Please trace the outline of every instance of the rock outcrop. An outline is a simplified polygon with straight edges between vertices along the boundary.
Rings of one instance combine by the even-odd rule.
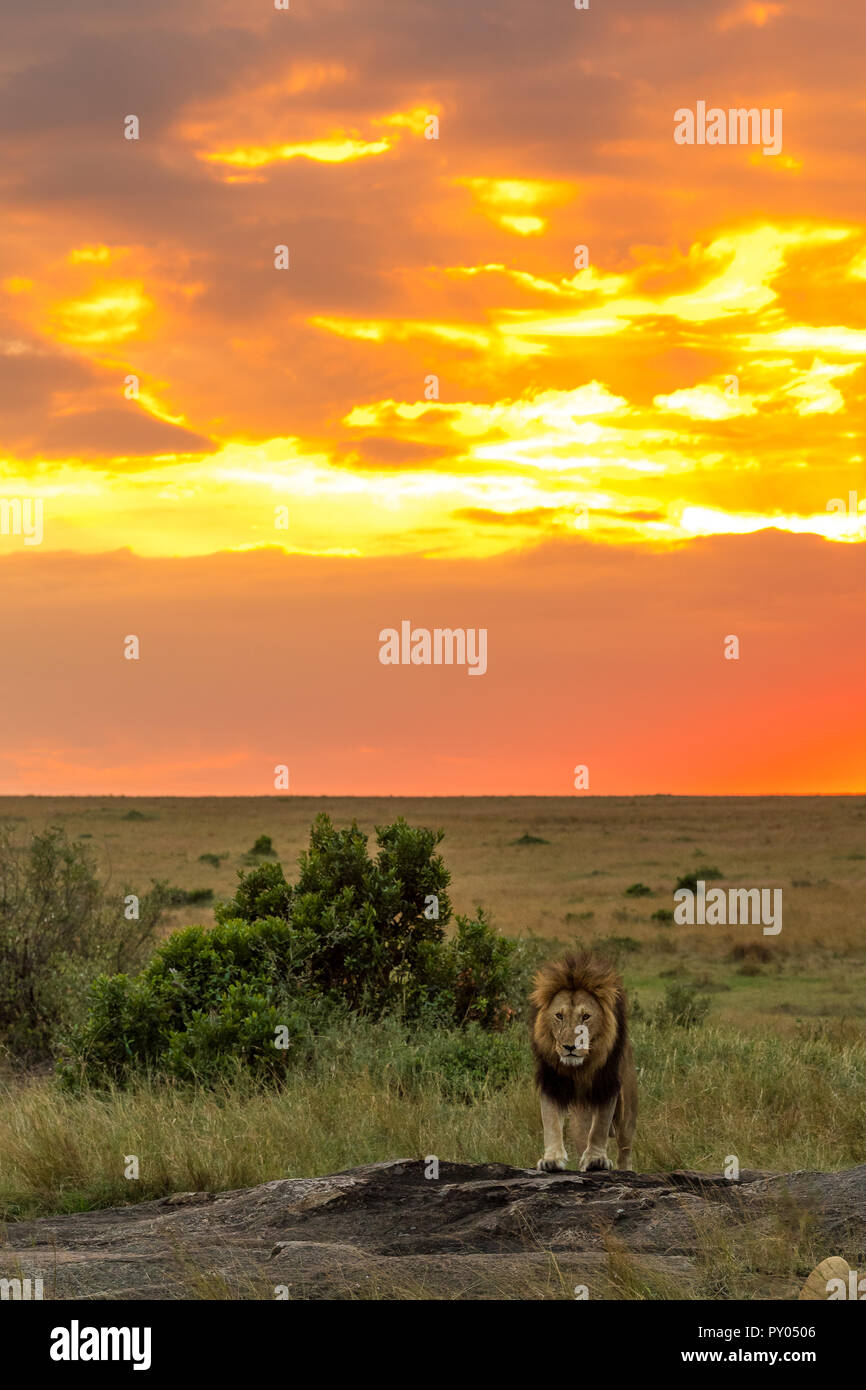
[[[0,1278],[42,1278],[45,1299],[287,1298],[298,1299],[380,1298],[573,1299],[581,1285],[594,1297],[616,1297],[645,1287],[669,1297],[726,1297],[725,1270],[732,1249],[752,1252],[738,1264],[738,1277],[752,1280],[750,1297],[796,1299],[811,1266],[779,1275],[779,1261],[760,1256],[806,1225],[826,1256],[840,1256],[866,1269],[866,1165],[840,1173],[743,1173],[738,1183],[698,1172],[545,1174],[499,1165],[440,1163],[437,1179],[421,1159],[373,1164],[325,1177],[275,1180],[251,1189],[216,1193],[183,1193],[137,1205],[6,1224],[0,1245]]]

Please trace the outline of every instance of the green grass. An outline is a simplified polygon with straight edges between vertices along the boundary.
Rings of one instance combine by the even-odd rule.
[[[321,1039],[317,1059],[276,1091],[258,1087],[242,1074],[215,1091],[151,1082],[127,1090],[71,1095],[60,1091],[51,1077],[7,1078],[0,1087],[0,1214],[13,1218],[121,1204],[188,1190],[217,1190],[249,1186],[280,1177],[323,1175],[376,1160],[436,1154],[441,1159],[533,1166],[540,1154],[541,1132],[529,1053],[520,1024],[501,1043],[512,1059],[512,1075],[496,1090],[474,1080],[465,1099],[455,1100],[453,1078],[441,1073],[434,1039],[412,1038],[396,1023],[360,1024]],[[692,1168],[721,1173],[728,1154],[736,1154],[742,1167],[781,1171],[846,1168],[862,1161],[862,1137],[866,1129],[866,1040],[842,1025],[787,1037],[776,1034],[745,1035],[725,1026],[655,1028],[638,1018],[634,1030],[641,1107],[635,1158],[644,1171]],[[140,1180],[123,1178],[124,1155],[139,1156]]]

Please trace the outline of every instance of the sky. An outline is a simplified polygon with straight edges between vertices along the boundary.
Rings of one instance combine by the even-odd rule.
[[[275,767],[289,768],[289,794],[554,794],[862,792],[866,786],[866,597],[864,96],[862,70],[866,21],[860,1],[655,0],[532,1],[294,0],[282,11],[269,0],[44,0],[37,6],[0,0],[0,632],[0,793],[276,794]],[[487,631],[487,669],[381,661],[382,633],[409,628]],[[778,153],[756,143],[678,143],[678,112],[759,110],[774,118]]]

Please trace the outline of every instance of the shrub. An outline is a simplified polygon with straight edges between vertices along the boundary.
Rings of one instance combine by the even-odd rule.
[[[729,952],[728,959],[732,961],[750,961],[765,964],[770,963],[774,957],[773,950],[759,942],[747,942],[745,943],[736,943]]]
[[[176,887],[166,887],[165,892],[165,900],[167,905],[171,907],[190,905],[213,901],[213,889],[205,888],[186,890]]]
[[[58,1034],[75,1022],[89,983],[102,971],[120,971],[138,966],[150,949],[166,902],[163,886],[155,884],[152,892],[139,898],[139,917],[133,924],[124,917],[122,892],[109,896],[97,874],[88,848],[68,839],[64,831],[54,827],[33,835],[27,846],[16,845],[7,833],[0,836],[0,1040],[14,1056],[36,1060],[52,1053]]]
[[[172,1027],[184,1023],[196,1009],[216,1007],[230,984],[240,983],[255,989],[282,989],[292,982],[295,988],[304,988],[306,966],[315,948],[314,940],[280,917],[268,917],[249,924],[239,919],[220,922],[212,928],[193,926],[172,934],[161,944],[141,978],[175,1000]]]
[[[657,1027],[664,1028],[674,1026],[686,1028],[693,1028],[703,1023],[709,1010],[709,1000],[696,992],[693,988],[683,984],[673,983],[666,987],[665,996],[662,1002],[658,1004],[652,1016],[652,1020]]]
[[[295,1028],[296,1009],[290,1005],[291,981],[299,994],[303,993],[305,964],[313,946],[282,919],[270,917],[250,925],[240,920],[221,922],[210,930],[195,925],[167,937],[137,980],[124,975],[98,977],[91,989],[91,1009],[84,1025],[72,1032],[60,1063],[60,1074],[67,1083],[83,1079],[97,1084],[124,1080],[134,1072],[160,1071],[189,1078],[197,1067],[210,1078],[219,1070],[218,1057],[255,1059],[263,1029],[282,1023]],[[281,1051],[271,1070],[278,1071],[287,1059]],[[181,1036],[189,1031],[192,1035],[186,1043]]]
[[[486,1029],[500,1029],[514,1016],[517,1000],[512,997],[512,986],[516,983],[514,965],[517,943],[497,935],[492,929],[483,909],[478,908],[476,918],[458,916],[456,937],[448,944],[448,951],[453,961],[454,981],[454,1009],[456,1021],[461,1024],[475,1023]]]
[[[194,1011],[183,1029],[170,1034],[165,1070],[182,1081],[214,1082],[239,1064],[261,1079],[276,1079],[299,1060],[309,1056],[310,1018],[298,1004],[279,1007],[267,993],[259,993],[240,983],[232,983],[222,996],[216,1009]]]
[[[641,896],[647,896],[651,894],[652,889],[641,882],[637,882],[624,889],[625,895],[638,897]]]
[[[256,840],[249,853],[253,856],[273,856],[275,852],[271,837],[266,835],[261,835]]]
[[[279,863],[262,864],[240,875],[235,897],[216,906],[214,928],[190,927],[165,939],[138,979],[101,977],[94,984],[89,1018],[72,1034],[60,1070],[66,1082],[121,1081],[140,1070],[160,1070],[182,1078],[214,1079],[222,1069],[240,1063],[263,1075],[277,1075],[305,1054],[301,1043],[337,1009],[374,1018],[392,1016],[437,1026],[501,1029],[516,1015],[535,947],[498,937],[481,908],[474,917],[458,917],[454,936],[447,940],[443,926],[450,918],[449,875],[436,849],[443,833],[409,827],[403,819],[376,831],[378,855],[372,860],[357,824],[338,831],[324,814],[312,826],[309,850],[301,856],[298,882],[290,886]],[[273,1049],[274,1028],[284,1025],[292,1042],[287,1050]]]
[[[288,920],[291,915],[293,892],[285,878],[282,867],[279,863],[257,865],[251,872],[238,871],[239,883],[234,898],[216,906],[214,915],[217,923],[233,920],[240,920],[251,923],[261,918],[274,916]]]
[[[678,879],[675,886],[675,891],[685,888],[695,893],[697,892],[697,884],[699,880],[705,882],[724,878],[723,874],[716,867],[703,867],[687,873]]]
[[[354,823],[344,830],[335,829],[326,815],[320,815],[313,824],[309,851],[301,854],[299,879],[293,890],[292,919],[297,927],[314,934],[319,944],[314,970],[317,987],[343,1000],[351,1008],[376,1013],[391,1011],[414,1012],[425,996],[422,962],[438,976],[434,948],[445,940],[444,925],[450,920],[451,906],[446,891],[451,878],[440,856],[434,852],[444,832],[410,828],[401,817],[391,826],[375,830],[379,853],[374,861],[367,854],[367,838]]]
[[[158,992],[145,980],[131,980],[127,975],[99,976],[91,987],[89,1013],[85,1024],[72,1031],[72,1046],[62,1046],[58,1068],[61,1080],[68,1085],[83,1079],[100,1084],[123,1079],[133,1068],[145,1072],[158,1066],[169,1041],[170,999],[160,999]]]

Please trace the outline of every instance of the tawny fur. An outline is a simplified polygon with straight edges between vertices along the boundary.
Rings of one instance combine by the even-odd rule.
[[[580,1170],[612,1167],[605,1151],[609,1134],[616,1134],[620,1167],[631,1168],[631,1148],[637,1113],[637,1078],[627,1028],[626,997],[616,968],[585,953],[551,962],[539,969],[530,1001],[533,1011],[532,1038],[545,1134],[545,1153],[538,1167],[548,1171],[564,1168],[567,1160],[562,1134],[565,1117],[570,1114],[582,1151]],[[578,1044],[575,1024],[587,1030],[588,1042]]]

